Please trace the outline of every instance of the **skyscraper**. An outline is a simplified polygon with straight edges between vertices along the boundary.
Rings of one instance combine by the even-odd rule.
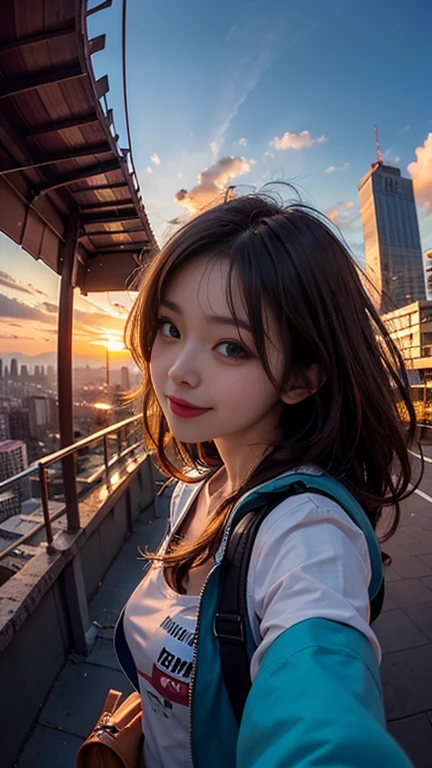
[[[432,299],[432,248],[425,252],[424,257],[424,262],[426,282],[426,287],[427,299],[430,300]]]
[[[15,379],[18,378],[18,364],[17,359],[13,358],[11,361],[10,372],[11,378]]]
[[[377,289],[380,299],[378,308],[382,313],[412,302],[426,299],[423,263],[417,215],[411,179],[401,177],[400,169],[384,164],[379,154],[379,160],[371,164],[371,168],[361,181],[359,186],[360,208],[365,243],[366,273]]]
[[[121,389],[124,391],[129,391],[130,387],[129,372],[129,370],[127,366],[123,366],[122,368],[121,366]]]

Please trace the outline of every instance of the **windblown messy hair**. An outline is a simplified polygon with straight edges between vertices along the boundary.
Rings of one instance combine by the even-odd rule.
[[[206,561],[216,551],[230,508],[244,492],[279,474],[302,464],[315,464],[341,480],[359,501],[375,528],[384,507],[394,507],[384,540],[394,534],[400,518],[400,502],[410,494],[411,471],[408,448],[414,438],[416,422],[403,360],[364,287],[354,261],[328,221],[306,205],[296,202],[285,206],[268,194],[254,194],[234,198],[204,212],[186,223],[142,271],[141,286],[126,326],[126,343],[142,373],[141,397],[146,447],[154,452],[161,472],[189,484],[202,479],[202,473],[223,465],[214,443],[184,444],[172,435],[154,392],[150,375],[150,357],[157,329],[158,304],[174,274],[192,259],[208,255],[228,260],[227,300],[235,322],[237,318],[233,298],[233,278],[238,275],[244,292],[244,300],[257,354],[270,381],[282,391],[292,375],[318,362],[327,377],[317,392],[296,405],[285,405],[282,417],[282,440],[271,449],[239,490],[216,509],[200,539],[192,544],[182,541],[162,557],[170,582],[180,593],[184,591],[182,583],[190,568]],[[285,362],[282,380],[275,382],[266,354],[264,308],[271,307],[279,330]],[[189,475],[191,469],[201,471],[201,477]]]

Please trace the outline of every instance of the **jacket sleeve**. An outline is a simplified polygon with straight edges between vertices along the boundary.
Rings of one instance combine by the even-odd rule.
[[[237,768],[384,768],[414,768],[406,755],[386,730],[378,663],[370,643],[363,633],[352,627],[325,619],[317,618],[303,621],[291,627],[278,636],[265,653],[247,699],[237,743]]]

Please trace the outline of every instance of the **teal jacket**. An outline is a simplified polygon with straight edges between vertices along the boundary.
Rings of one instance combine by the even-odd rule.
[[[278,636],[266,651],[248,696],[239,729],[222,678],[218,641],[214,631],[214,619],[217,608],[220,572],[220,558],[207,577],[200,597],[190,692],[191,755],[194,768],[346,768],[414,768],[407,756],[386,730],[380,675],[376,655],[368,639],[353,627],[325,619],[313,618],[297,623]],[[251,509],[269,501],[273,492],[279,492],[293,482],[304,481],[310,491],[322,491],[335,500],[362,530],[367,541],[372,570],[369,592],[370,600],[376,595],[382,583],[381,553],[375,534],[366,515],[354,498],[339,482],[328,476],[286,473],[245,494],[232,511],[224,537],[222,555],[231,528]],[[122,614],[116,627],[115,644],[120,663],[133,684],[138,688],[137,672],[124,635]],[[247,628],[248,649],[251,657],[255,648],[251,630]]]

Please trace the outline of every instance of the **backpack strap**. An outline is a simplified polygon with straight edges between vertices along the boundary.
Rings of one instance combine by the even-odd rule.
[[[222,568],[218,608],[214,622],[214,631],[219,641],[222,673],[225,684],[237,722],[240,723],[246,699],[251,685],[249,659],[247,651],[245,618],[247,614],[246,594],[248,567],[256,535],[263,520],[275,505],[268,505],[259,511],[251,511],[243,517],[230,538]]]
[[[260,526],[269,513],[283,500],[291,496],[306,492],[319,493],[337,501],[337,497],[317,488],[308,488],[303,481],[295,481],[281,492],[275,492],[272,496],[271,502],[254,509],[245,514],[231,532],[226,551],[223,559],[217,611],[214,621],[214,632],[219,641],[222,675],[236,720],[240,724],[247,697],[251,686],[250,671],[250,656],[248,652],[247,639],[248,618],[247,609],[247,581],[249,564],[255,540]],[[370,622],[374,621],[380,613],[384,596],[384,580],[382,579],[380,587],[371,599],[370,605],[371,615]]]

